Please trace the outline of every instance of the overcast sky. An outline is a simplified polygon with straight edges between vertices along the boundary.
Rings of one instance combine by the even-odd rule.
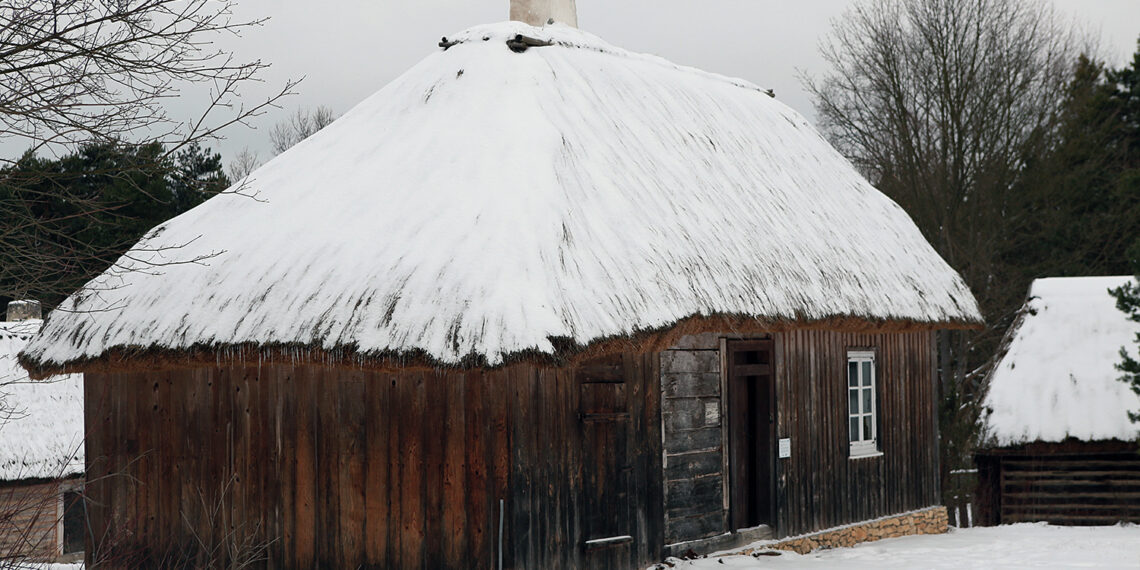
[[[227,41],[242,59],[259,58],[272,64],[264,85],[245,90],[244,96],[257,99],[290,78],[306,77],[297,94],[284,102],[285,109],[266,114],[257,121],[258,130],[236,127],[227,132],[227,140],[215,145],[227,162],[240,149],[247,146],[268,158],[268,130],[293,109],[324,104],[341,114],[437,49],[439,38],[475,25],[507,19],[509,0],[238,0],[237,18],[271,17],[263,27],[246,32],[240,39]],[[853,0],[578,0],[579,27],[625,49],[656,54],[678,63],[745,79],[766,88],[774,89],[778,98],[814,121],[813,107],[798,78],[798,69],[817,76],[825,70],[816,46],[829,30],[831,21],[840,17]],[[1114,65],[1123,65],[1135,49],[1140,30],[1140,0],[1057,0],[1057,9],[1101,35],[1102,54]]]

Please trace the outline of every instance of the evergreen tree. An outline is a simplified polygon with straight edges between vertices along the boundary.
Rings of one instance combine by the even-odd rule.
[[[11,221],[2,230],[8,242],[28,244],[26,248],[8,254],[15,262],[0,267],[0,302],[16,296],[39,299],[50,307],[108,267],[147,231],[162,222],[185,211],[230,186],[219,155],[192,144],[170,157],[159,143],[139,145],[111,142],[85,145],[72,154],[53,160],[27,153],[7,169],[0,170],[0,203]]]
[[[1010,278],[1016,281],[1020,293],[1035,277],[1117,274],[1130,272],[1126,251],[1140,231],[1140,166],[1135,126],[1128,125],[1128,89],[1116,79],[1128,75],[1129,69],[1117,71],[1106,70],[1102,64],[1081,55],[1066,90],[1055,132],[1040,133],[1047,152],[1026,155],[1024,174],[1008,206],[1011,231],[1003,249],[1001,264],[1011,269]]]
[[[1140,286],[1136,285],[1140,282],[1140,240],[1138,240],[1129,251],[1134,276],[1137,281],[1133,283],[1128,283],[1110,291],[1116,298],[1117,308],[1125,312],[1130,320],[1140,322]],[[1136,334],[1133,351],[1136,355],[1135,359],[1127,347],[1122,347],[1120,351],[1121,361],[1116,368],[1125,374],[1119,379],[1129,384],[1134,393],[1140,394],[1140,333]],[[1140,423],[1140,410],[1129,412],[1130,419],[1136,423]]]
[[[1119,195],[1134,201],[1140,199],[1140,39],[1130,67],[1108,72],[1112,100],[1119,104],[1120,126],[1116,144],[1126,155],[1127,167],[1117,177],[1116,185]],[[1140,334],[1137,334],[1133,348],[1124,347],[1120,349],[1121,362],[1116,367],[1124,374],[1120,379],[1129,384],[1134,392],[1140,395]],[[1129,283],[1110,292],[1116,297],[1118,307],[1132,320],[1140,323],[1140,287],[1135,283]],[[1140,281],[1140,238],[1136,238],[1127,252],[1127,260],[1132,274]],[[1140,410],[1130,413],[1131,420],[1140,424]],[[1140,233],[1131,234],[1135,237]]]

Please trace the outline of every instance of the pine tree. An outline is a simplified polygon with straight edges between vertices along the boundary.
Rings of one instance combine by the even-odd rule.
[[[1129,255],[1136,281],[1111,290],[1117,301],[1117,308],[1125,312],[1130,320],[1140,322],[1140,266],[1140,240],[1138,240],[1129,251]],[[1140,333],[1137,332],[1132,352],[1125,346],[1120,349],[1121,362],[1116,367],[1124,374],[1120,380],[1129,384],[1134,393],[1140,394]],[[1140,423],[1140,410],[1128,413],[1134,423]]]
[[[198,204],[230,186],[220,156],[191,143],[171,157],[158,142],[139,145],[116,142],[83,145],[75,152],[54,160],[27,153],[10,167],[0,169],[0,211],[5,212],[6,222],[0,229],[4,242],[26,245],[6,255],[12,262],[0,266],[0,304],[13,297],[40,299],[48,308],[107,268],[148,230]]]
[[[1140,197],[1140,39],[1130,67],[1108,72],[1108,78],[1112,88],[1112,98],[1120,104],[1121,130],[1117,144],[1126,152],[1129,167],[1118,176],[1117,185],[1118,195],[1134,200]],[[1140,239],[1136,239],[1126,254],[1131,270],[1137,281],[1112,290],[1117,302],[1117,308],[1125,312],[1130,320],[1140,322],[1140,243]],[[1120,348],[1121,362],[1116,366],[1123,374],[1120,380],[1128,383],[1133,391],[1140,395],[1140,332],[1131,348],[1125,347]],[[1129,414],[1133,422],[1140,423],[1140,409]]]

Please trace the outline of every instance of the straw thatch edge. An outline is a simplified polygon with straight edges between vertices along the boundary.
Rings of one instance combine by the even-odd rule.
[[[39,362],[20,353],[19,361],[33,379],[42,379],[56,374],[95,372],[161,371],[170,369],[262,364],[320,364],[328,366],[376,370],[402,370],[447,369],[452,370],[497,369],[521,362],[554,367],[571,366],[580,361],[623,352],[657,352],[675,345],[682,337],[706,333],[718,333],[733,336],[749,336],[798,330],[820,330],[861,333],[904,333],[941,330],[976,330],[983,327],[979,322],[952,321],[935,323],[904,320],[882,321],[846,316],[817,320],[797,320],[767,319],[736,315],[694,315],[662,328],[596,339],[583,346],[567,338],[550,338],[556,352],[550,353],[532,349],[506,355],[500,363],[491,366],[483,355],[469,355],[457,363],[442,363],[421,350],[397,352],[363,353],[350,346],[328,349],[318,345],[284,344],[267,345],[251,343],[219,345],[199,345],[182,349],[155,347],[113,347],[96,357],[79,359],[64,363]]]

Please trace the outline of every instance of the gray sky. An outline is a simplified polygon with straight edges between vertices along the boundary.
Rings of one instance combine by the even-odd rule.
[[[509,0],[238,0],[237,18],[271,17],[269,22],[237,39],[225,41],[242,58],[272,62],[265,84],[246,89],[243,95],[252,99],[262,98],[289,78],[306,77],[296,95],[285,100],[284,109],[271,111],[256,121],[257,131],[236,126],[227,132],[227,140],[214,145],[227,163],[242,146],[258,151],[264,160],[269,155],[268,130],[296,108],[324,104],[341,114],[434,51],[439,38],[474,25],[506,20]],[[678,63],[745,79],[776,92],[777,98],[814,120],[810,99],[799,84],[797,69],[818,76],[825,70],[816,46],[852,0],[578,0],[579,27],[623,48],[658,55]],[[1057,9],[1101,36],[1101,54],[1117,67],[1127,61],[1140,35],[1140,0],[1057,0]],[[182,104],[193,103],[195,93],[189,91]]]

